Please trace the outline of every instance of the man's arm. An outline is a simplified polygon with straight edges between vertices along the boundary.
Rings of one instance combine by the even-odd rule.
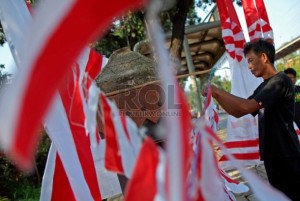
[[[211,85],[212,95],[224,109],[226,112],[235,117],[238,118],[247,114],[250,114],[255,112],[261,108],[263,107],[259,105],[259,103],[254,99],[249,99],[251,100],[241,98],[231,94],[218,88],[215,86]]]

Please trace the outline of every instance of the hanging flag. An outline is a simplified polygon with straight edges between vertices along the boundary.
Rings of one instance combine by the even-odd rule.
[[[300,142],[300,130],[295,122],[293,122],[294,127],[298,137],[298,138]]]
[[[162,201],[166,200],[165,193],[165,171],[165,154],[153,141],[153,140],[147,137],[144,141],[136,163],[133,173],[132,177],[129,181],[128,185],[125,192],[125,201],[140,201],[138,200],[149,201],[160,200]]]
[[[74,191],[71,187],[71,180],[74,184],[74,179],[78,178],[73,178],[69,181],[62,163],[53,144],[52,144],[50,148],[46,165],[43,178],[41,194],[40,200],[46,201],[49,200],[78,200],[79,198],[78,196],[74,196],[79,194]],[[104,199],[109,198],[122,193],[118,178],[116,174],[107,171],[104,166],[104,153],[106,144],[104,139],[100,141],[97,151],[98,158],[94,159],[97,173],[97,179],[101,181],[99,183],[101,194],[101,198]],[[85,200],[88,200],[87,197],[88,194],[85,194]],[[83,183],[77,187],[82,188]]]
[[[104,130],[106,142],[107,146],[106,145],[105,156],[105,166],[107,170],[121,174],[124,174],[124,170],[123,168],[121,156],[120,157],[119,145],[116,134],[116,129],[115,129],[113,120],[111,116],[111,110],[106,98],[102,93],[100,97],[102,107],[104,122]]]
[[[46,122],[46,129],[53,142],[53,146],[58,147],[56,158],[62,161],[63,167],[60,167],[56,159],[54,174],[52,178],[46,175],[51,175],[51,170],[46,169],[45,174],[45,178],[51,179],[54,181],[59,180],[58,184],[52,187],[53,191],[51,197],[45,193],[49,187],[46,181],[42,188],[42,198],[55,200],[68,199],[64,194],[58,193],[62,186],[66,186],[70,183],[70,188],[75,196],[76,200],[96,200],[101,199],[99,186],[103,187],[102,193],[106,196],[106,198],[120,193],[120,188],[118,182],[117,176],[110,173],[103,174],[104,164],[98,161],[102,158],[99,146],[104,144],[99,142],[99,135],[96,131],[96,121],[92,123],[90,128],[85,127],[87,119],[96,119],[96,114],[98,102],[94,100],[94,112],[90,113],[92,117],[86,118],[90,115],[88,112],[84,113],[84,107],[89,99],[98,98],[100,93],[83,93],[85,86],[89,86],[88,92],[92,92],[91,88],[99,91],[92,82],[96,75],[90,78],[90,72],[100,72],[101,66],[102,56],[97,54],[92,50],[87,50],[78,61],[78,65],[74,65],[74,77],[67,82],[64,89],[60,91],[61,103],[56,105],[51,114]],[[64,107],[60,109],[62,115],[55,112],[59,105]],[[61,132],[70,136],[65,136],[70,142],[63,138]],[[60,175],[65,175],[63,180],[55,177]],[[110,185],[115,188],[104,191],[108,189],[105,185]],[[80,194],[81,189],[87,189],[87,192]],[[59,116],[67,116],[67,122]],[[74,163],[78,163],[76,167],[72,167]],[[74,143],[71,147],[67,143]],[[78,172],[74,174],[76,168]],[[118,185],[119,189],[114,187]],[[98,59],[94,59],[97,55]],[[90,79],[82,79],[88,77]]]
[[[106,153],[106,166],[108,170],[122,174],[124,174],[127,178],[131,178],[132,172],[138,156],[142,142],[142,138],[139,134],[139,130],[135,123],[127,116],[121,116],[121,114],[117,108],[116,104],[109,100],[102,94],[100,96],[103,109],[104,117],[104,132],[106,140],[110,147],[107,146]]]
[[[222,181],[214,149],[212,142],[206,135],[202,134],[201,125],[198,127],[200,128],[198,145],[198,152],[196,152],[197,162],[196,160],[197,166],[196,174],[194,177],[192,174],[191,179],[196,178],[196,184],[198,193],[196,198],[202,198],[199,200],[225,200],[226,195],[224,190],[225,186]],[[204,121],[200,122],[200,123],[204,124]],[[212,185],[215,188],[211,188]]]
[[[35,13],[35,17],[22,47],[24,48],[20,55],[22,62],[22,68],[20,73],[16,76],[15,83],[13,83],[1,98],[0,105],[0,109],[4,115],[0,115],[0,143],[5,152],[15,161],[18,166],[24,170],[28,170],[32,169],[34,154],[37,144],[38,136],[37,131],[41,121],[50,105],[56,90],[71,71],[71,66],[82,50],[88,43],[104,34],[104,31],[113,20],[124,12],[130,9],[135,9],[145,5],[146,1],[132,0],[117,1],[89,0],[78,0],[72,1],[62,0],[53,0],[40,4]]]
[[[254,41],[260,38],[270,39],[272,42],[274,41],[273,32],[271,27],[269,21],[266,9],[263,0],[243,0],[242,5],[243,3],[243,8],[245,16],[248,29],[249,37],[250,37],[250,41]]]
[[[243,8],[246,19],[247,26],[248,28],[248,33],[251,41],[257,40],[258,38],[262,38],[262,32],[260,22],[260,17],[258,12],[254,4],[255,2],[255,0],[243,0],[242,5],[243,3]]]
[[[260,21],[263,34],[263,38],[268,39],[270,39],[273,43],[274,41],[273,31],[270,25],[269,19],[267,13],[267,9],[266,11],[265,5],[263,0],[256,0],[256,4],[258,12],[260,16]]]
[[[216,106],[213,100],[211,92],[211,88],[209,87],[208,86],[207,93],[204,109],[204,117],[209,126],[216,132],[217,130],[217,126],[219,121],[219,117],[217,111]]]
[[[190,189],[189,187],[190,196],[195,199],[191,200],[236,200],[231,192],[238,193],[243,193],[248,191],[250,189],[248,187],[230,178],[224,171],[219,168],[216,157],[215,149],[211,141],[204,137],[206,136],[200,133],[204,131],[201,129],[204,124],[209,127],[215,132],[217,131],[218,116],[217,115],[215,106],[212,99],[211,90],[210,86],[207,90],[207,95],[204,108],[203,115],[195,121],[193,132],[195,140],[193,145],[194,149],[194,157],[192,163],[190,178]],[[211,190],[206,191],[209,185],[209,182],[215,182],[217,187],[219,184],[219,189],[214,190],[222,192],[221,195]],[[206,181],[208,177],[200,175],[210,175],[210,181]],[[211,164],[205,161],[216,161]],[[214,196],[223,196],[221,197],[212,197]],[[202,184],[199,187],[198,183]],[[220,180],[222,185],[220,187]]]
[[[254,90],[262,81],[262,79],[254,77],[248,69],[248,65],[244,57],[243,51],[243,47],[245,40],[239,20],[231,0],[217,0],[217,6],[219,10],[222,29],[222,36],[224,40],[228,55],[228,59],[231,70],[231,94],[244,98],[248,98],[252,94]],[[225,143],[232,144],[238,144],[244,147],[235,147],[241,149],[232,149],[232,153],[236,154],[252,152],[254,147],[247,147],[245,141],[255,141],[258,137],[258,128],[257,119],[249,114],[240,118],[236,118],[228,114],[227,127],[227,137]],[[260,156],[256,154],[249,157],[240,157],[239,159],[244,161],[247,164],[259,163],[258,156]],[[223,162],[226,157],[222,157],[222,166],[231,165]],[[257,151],[258,147],[257,145],[254,149]],[[227,41],[229,37],[231,41]]]
[[[233,60],[237,60],[239,63],[243,58],[243,46],[245,42],[244,36],[236,13],[233,6],[232,2],[229,1],[231,0],[217,0],[217,6],[219,11],[221,23],[222,31],[222,36],[225,44],[226,50],[228,54]]]

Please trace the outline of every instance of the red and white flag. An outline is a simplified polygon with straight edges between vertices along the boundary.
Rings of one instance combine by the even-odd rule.
[[[233,60],[237,60],[240,63],[243,58],[243,46],[245,42],[245,39],[236,13],[233,6],[232,2],[229,0],[217,0],[217,6],[219,11],[221,23],[222,31],[222,36],[225,43],[226,50],[228,54]]]
[[[262,79],[259,79],[253,76],[247,67],[248,65],[244,57],[243,51],[243,47],[245,43],[244,35],[233,5],[232,0],[217,0],[217,5],[219,10],[222,29],[222,36],[224,40],[228,55],[228,59],[231,69],[231,78],[232,76],[231,85],[231,94],[244,98],[248,98],[262,81]],[[226,142],[231,149],[232,153],[237,155],[241,154],[242,156],[238,158],[247,164],[258,163],[259,156],[258,151],[258,143],[254,148],[251,143],[249,147],[247,142],[251,142],[257,140],[258,136],[258,128],[257,119],[249,114],[240,118],[236,118],[228,114],[227,127],[227,135]],[[231,165],[224,162],[226,158],[225,155],[221,160],[224,166]],[[251,153],[255,152],[255,154]]]
[[[102,200],[102,191],[106,197],[120,193],[120,191],[110,189],[108,194],[104,189],[100,192],[100,187],[107,189],[106,185],[111,185],[112,183],[119,184],[116,175],[103,174],[103,168],[101,163],[97,162],[101,159],[100,146],[104,144],[99,142],[99,135],[96,131],[96,121],[93,121],[90,126],[93,130],[89,129],[85,126],[88,119],[92,119],[96,119],[97,101],[94,104],[94,111],[90,118],[86,118],[89,114],[84,112],[84,106],[88,107],[86,102],[94,96],[98,101],[99,93],[88,93],[82,93],[86,90],[91,92],[91,89],[98,90],[91,81],[97,76],[90,75],[91,70],[99,73],[102,65],[102,56],[96,53],[92,50],[87,49],[74,67],[74,77],[67,82],[64,89],[60,90],[60,95],[57,99],[45,124],[46,129],[53,142],[46,168],[44,175],[41,197],[42,200],[50,200],[73,199],[74,196],[76,200]],[[58,190],[67,185],[67,188],[70,192],[65,195]],[[52,155],[55,155],[55,160],[51,160]],[[89,77],[89,80],[84,80],[83,77]],[[90,88],[84,89],[87,85]],[[55,165],[50,163],[54,161]],[[58,180],[60,180],[56,183],[52,183]],[[72,196],[67,198],[66,195]],[[107,183],[108,178],[110,183]]]
[[[203,134],[203,129],[201,124],[209,124],[206,119],[201,118],[197,126],[198,133],[195,135],[199,136],[197,143],[197,148],[194,155],[194,159],[192,165],[192,169],[190,177],[190,182],[189,195],[191,200],[196,200],[201,201],[208,200],[206,201],[212,200],[210,201],[217,200],[225,200],[226,196],[225,191],[225,186],[223,183],[219,169],[213,146],[211,139],[207,138],[207,136]],[[211,188],[212,185],[215,188]]]
[[[300,142],[300,130],[295,122],[293,124],[299,140]]]
[[[206,100],[204,108],[204,117],[209,126],[216,132],[217,130],[217,126],[219,121],[219,117],[217,111],[216,106],[213,100],[211,92],[211,88],[209,86],[207,93]]]
[[[103,35],[105,30],[113,20],[124,12],[130,9],[135,9],[145,5],[146,1],[132,0],[117,1],[89,0],[77,0],[73,1],[67,0],[53,0],[40,4],[35,13],[35,17],[23,45],[23,50],[20,54],[22,65],[21,71],[16,77],[15,81],[1,98],[0,105],[1,113],[6,115],[0,115],[0,142],[4,152],[10,156],[22,170],[32,169],[32,164],[37,144],[38,136],[37,130],[50,105],[56,91],[63,82],[67,74],[71,72],[71,66],[82,50],[91,41]]]
[[[166,174],[165,163],[166,163],[165,159],[165,155],[164,151],[159,148],[153,141],[153,140],[147,137],[143,143],[142,147],[140,152],[134,169],[133,174],[129,182],[125,192],[125,201],[138,201],[142,200],[145,201],[154,201],[158,200],[162,201],[166,200],[165,193],[166,189],[165,188]]]
[[[271,28],[266,9],[263,0],[243,0],[242,2],[244,11],[250,39],[250,41],[254,41],[260,38],[270,39],[272,41],[274,40],[272,28]]]
[[[102,109],[104,117],[104,132],[107,143],[107,147],[105,153],[106,158],[105,165],[108,170],[122,174],[131,179],[132,172],[139,154],[142,142],[142,138],[139,134],[139,130],[135,123],[127,116],[121,116],[121,115],[115,103],[109,100],[102,93],[99,99],[101,99]]]

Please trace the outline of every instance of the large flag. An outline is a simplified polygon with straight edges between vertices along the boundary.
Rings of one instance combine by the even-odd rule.
[[[271,28],[266,9],[263,0],[243,0],[242,2],[244,11],[250,39],[250,41],[254,41],[260,38],[270,39],[272,41],[274,40],[272,28]]]
[[[254,77],[248,69],[248,65],[243,54],[243,46],[245,43],[245,38],[243,34],[242,29],[235,10],[231,0],[217,0],[217,5],[219,10],[222,30],[222,36],[224,40],[228,56],[228,59],[231,69],[232,78],[231,83],[231,93],[243,98],[248,98],[253,92],[256,87],[260,84],[262,80]],[[227,136],[226,143],[229,143],[228,148],[232,148],[231,150],[233,154],[240,155],[238,159],[243,161],[247,164],[257,163],[259,158],[257,145],[253,148],[253,143],[245,143],[248,142],[256,141],[258,137],[258,130],[257,119],[249,114],[240,118],[236,118],[228,114],[227,129]],[[224,167],[231,164],[223,163]],[[225,158],[225,155],[222,160]]]
[[[30,31],[26,36],[22,46],[23,50],[20,54],[22,65],[21,71],[16,77],[15,82],[10,86],[5,95],[1,96],[0,107],[1,113],[6,115],[0,115],[0,142],[4,152],[10,156],[21,169],[31,169],[38,138],[37,130],[43,118],[54,97],[55,92],[71,70],[71,66],[82,50],[88,43],[104,34],[104,31],[113,20],[124,12],[130,9],[135,9],[144,5],[146,1],[132,0],[117,1],[89,0],[77,0],[73,1],[67,0],[54,0],[41,3],[36,10],[34,19]]]

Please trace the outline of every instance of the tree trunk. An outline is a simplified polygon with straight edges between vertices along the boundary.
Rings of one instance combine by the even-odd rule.
[[[173,61],[175,61],[175,64],[180,61],[181,53],[183,45],[184,34],[185,30],[185,24],[188,12],[193,0],[178,0],[177,2],[175,14],[173,18],[172,19],[173,26],[172,33],[172,37],[170,47],[170,54]]]

